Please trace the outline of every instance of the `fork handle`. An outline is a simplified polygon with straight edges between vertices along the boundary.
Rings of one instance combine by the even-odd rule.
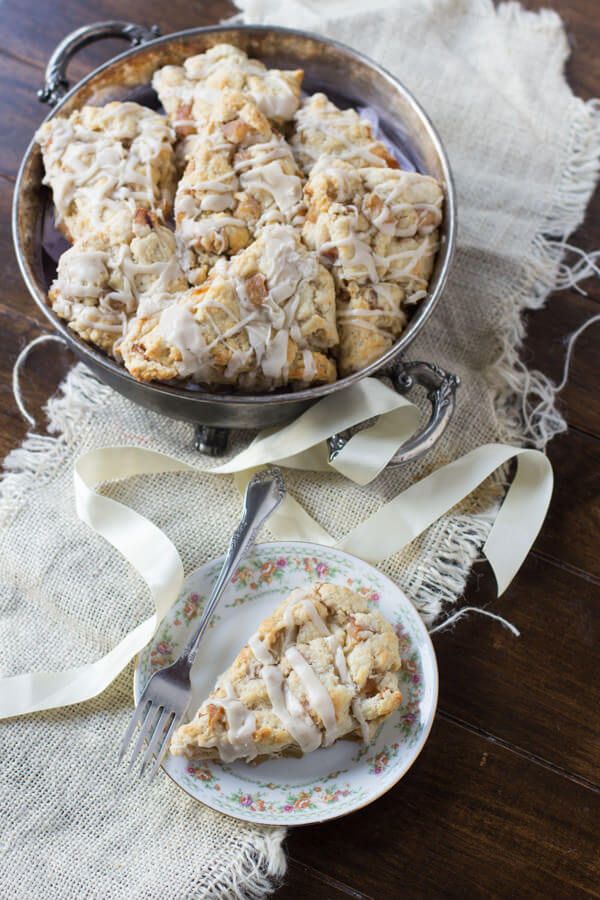
[[[264,522],[278,506],[286,492],[281,474],[275,469],[254,476],[249,483],[245,495],[243,515],[239,524],[233,533],[222,567],[197,627],[190,636],[177,662],[186,663],[191,669],[202,638],[225,589],[248,548],[253,544],[257,533]]]

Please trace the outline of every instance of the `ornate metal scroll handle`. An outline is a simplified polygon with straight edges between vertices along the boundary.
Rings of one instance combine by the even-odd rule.
[[[403,395],[409,394],[415,386],[421,386],[427,389],[432,409],[429,421],[419,432],[401,446],[387,466],[394,467],[419,457],[429,451],[437,442],[444,432],[454,412],[456,396],[456,391],[460,384],[459,377],[444,370],[437,365],[424,362],[407,362],[399,361],[387,372],[396,390]],[[345,445],[351,436],[350,432],[342,432],[329,438],[330,461],[334,459]]]
[[[44,87],[38,91],[38,97],[40,101],[55,106],[69,90],[69,84],[66,75],[67,66],[72,57],[83,47],[99,40],[111,37],[119,37],[127,40],[134,46],[153,40],[160,35],[160,29],[155,25],[149,28],[124,21],[112,20],[101,22],[93,23],[73,31],[62,40],[56,48],[51,56],[46,69]]]

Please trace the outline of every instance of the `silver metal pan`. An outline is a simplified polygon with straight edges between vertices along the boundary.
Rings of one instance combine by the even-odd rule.
[[[101,105],[112,100],[133,100],[157,109],[158,100],[150,85],[153,71],[166,64],[180,64],[186,57],[202,52],[217,43],[229,42],[271,66],[305,69],[304,89],[310,93],[321,89],[340,105],[373,106],[378,113],[385,133],[411,157],[418,169],[439,179],[445,187],[445,209],[441,243],[427,297],[419,305],[403,334],[385,355],[361,371],[330,384],[293,392],[252,395],[218,391],[188,389],[136,382],[125,369],[98,350],[79,339],[46,304],[47,289],[55,274],[55,263],[44,250],[41,231],[52,204],[50,192],[42,185],[43,169],[40,148],[32,142],[27,149],[16,182],[13,209],[13,235],[20,269],[33,299],[74,352],[105,382],[133,401],[168,416],[197,424],[197,448],[214,454],[225,450],[228,428],[259,429],[292,420],[318,399],[374,374],[389,376],[397,390],[407,394],[416,383],[427,388],[432,407],[429,423],[398,451],[390,465],[397,465],[425,453],[442,434],[452,414],[458,379],[432,363],[402,361],[406,350],[432,314],[441,297],[453,257],[456,229],[455,191],[447,158],[438,134],[415,98],[397,79],[363,55],[335,41],[292,29],[235,25],[192,29],[159,38],[156,28],[149,29],[125,22],[109,21],[86,26],[64,38],[48,62],[45,86],[38,92],[41,100],[53,106],[48,118],[68,114],[86,104]],[[128,40],[134,46],[92,72],[70,89],[65,72],[69,61],[80,48],[94,41],[116,35]],[[339,452],[348,436],[335,434],[330,441],[331,453]]]

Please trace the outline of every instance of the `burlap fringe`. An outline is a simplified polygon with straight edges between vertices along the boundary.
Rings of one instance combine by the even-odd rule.
[[[0,480],[0,523],[5,526],[9,524],[13,515],[28,501],[31,494],[43,484],[55,477],[57,471],[70,460],[73,447],[77,445],[82,429],[83,420],[93,415],[110,397],[111,389],[97,380],[81,363],[68,373],[57,395],[50,398],[46,406],[49,433],[44,435],[29,432],[21,445],[10,452],[4,460],[2,476]]]
[[[239,849],[239,856],[234,866],[228,865],[226,870],[214,872],[214,881],[208,893],[204,883],[202,896],[208,900],[221,900],[229,897],[244,900],[260,900],[273,892],[285,874],[287,866],[285,853],[281,844],[286,833],[284,828],[262,828],[251,835],[245,835],[244,840]]]
[[[511,443],[525,443],[542,450],[551,438],[567,429],[567,425],[556,404],[557,385],[541,372],[528,369],[519,358],[525,334],[522,312],[542,308],[551,292],[579,286],[583,280],[598,274],[597,253],[586,253],[567,243],[568,236],[583,222],[587,204],[597,182],[600,163],[600,101],[574,101],[577,106],[563,168],[563,175],[545,222],[534,240],[525,260],[523,274],[512,290],[513,312],[506,320],[501,338],[501,352],[498,361],[487,373],[493,393],[501,439]],[[566,263],[569,254],[575,257],[574,262]]]

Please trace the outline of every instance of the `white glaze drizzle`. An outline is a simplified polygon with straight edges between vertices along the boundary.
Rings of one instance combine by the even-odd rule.
[[[285,656],[302,684],[311,707],[317,714],[323,723],[325,730],[324,746],[329,746],[337,737],[337,727],[335,711],[331,697],[312,667],[296,647],[292,646],[285,651]]]
[[[293,612],[298,603],[309,597],[309,593],[306,589],[296,588],[291,593],[288,599],[288,602],[283,612],[282,621],[285,628],[284,645],[284,649],[288,647],[294,641],[296,630],[294,619]]]
[[[182,356],[179,371],[182,377],[202,371],[207,359],[207,347],[202,332],[197,326],[189,306],[178,304],[166,308],[161,315],[158,323],[157,330],[164,339],[166,343],[177,348]]]
[[[301,605],[309,615],[310,618],[317,631],[323,636],[329,635],[329,630],[326,624],[318,612],[313,602],[309,599],[302,599],[299,605]]]
[[[258,198],[260,206],[264,207],[254,226],[255,234],[271,222],[289,221],[295,218],[302,207],[302,183],[296,169],[291,150],[281,137],[273,135],[269,140],[250,145],[235,154],[232,164],[232,170],[213,180],[193,182],[193,172],[187,181],[185,175],[176,194],[175,210],[179,243],[185,247],[200,250],[223,252],[227,251],[227,243],[216,249],[211,235],[229,225],[247,227],[248,223],[235,216],[236,201],[241,201],[240,190]],[[228,218],[203,215],[212,212],[224,212],[231,210],[234,215]],[[285,171],[284,162],[291,171]]]
[[[443,196],[441,190],[433,203],[417,197],[409,201],[402,198],[406,191],[411,192],[411,187],[422,188],[429,185],[438,189],[438,184],[434,178],[417,173],[394,170],[389,173],[389,177],[375,186],[373,193],[386,205],[398,219],[405,212],[418,214],[416,227],[413,227],[410,234],[402,234],[400,230],[396,231],[397,236],[411,236],[419,231],[423,234],[431,233],[440,223],[442,218],[441,208],[443,203]],[[422,222],[429,214],[434,221],[423,228]]]
[[[180,224],[178,234],[184,244],[189,246],[209,234],[220,231],[224,228],[229,226],[240,227],[246,227],[246,223],[242,220],[233,216],[221,215],[212,215],[201,219],[187,218],[183,219]]]
[[[102,221],[120,209],[128,208],[132,213],[139,204],[160,205],[163,200],[158,180],[153,173],[153,166],[165,151],[169,151],[174,135],[166,119],[149,110],[132,103],[122,103],[117,114],[114,109],[104,108],[97,114],[99,131],[84,125],[80,112],[68,119],[58,118],[42,126],[35,136],[42,148],[46,171],[44,182],[52,187],[56,211],[56,220],[59,225],[74,203],[92,221]]]
[[[55,305],[56,311],[67,316],[73,323],[103,331],[124,334],[129,317],[134,315],[145,316],[162,309],[176,298],[170,289],[181,274],[175,255],[152,263],[139,263],[133,257],[130,244],[124,242],[113,257],[108,251],[81,248],[78,242],[60,257],[57,276],[52,289],[57,292],[59,299]],[[120,287],[109,288],[120,281]],[[85,301],[94,301],[92,306]]]
[[[298,589],[299,597],[294,591],[290,597],[290,601],[284,611],[283,624],[288,628],[293,622],[293,610],[298,606],[302,606],[308,614],[317,631],[327,639],[327,643],[334,658],[334,662],[342,684],[350,689],[352,693],[351,705],[353,714],[360,728],[363,740],[368,741],[369,737],[368,727],[363,715],[355,684],[350,675],[338,634],[331,634],[325,622],[318,612],[314,604],[301,589]],[[325,720],[316,706],[314,711],[318,712],[325,725]],[[294,665],[294,671],[301,677],[298,671]],[[287,652],[286,653],[288,660],[292,664]],[[308,694],[310,700],[310,694],[304,682]]]
[[[334,660],[341,682],[352,691],[351,709],[354,716],[358,723],[363,740],[366,744],[369,739],[369,728],[363,714],[360,699],[357,695],[357,688],[349,672],[342,646],[341,646],[338,635],[331,635],[328,639],[328,644],[334,656]]]
[[[266,71],[258,85],[249,91],[250,95],[261,111],[268,119],[275,119],[288,120],[293,116],[298,107],[299,99],[281,72],[271,69]]]
[[[282,159],[289,160],[292,165],[294,165],[292,152],[283,139],[275,135],[267,140],[250,146],[241,153],[237,154],[234,160],[233,166],[235,174],[241,174],[248,170],[258,166],[263,166],[272,161]]]
[[[182,67],[167,66],[155,73],[153,83],[162,101],[173,99],[179,103],[194,103],[195,122],[202,121],[202,117],[218,100],[223,87],[234,87],[247,94],[256,104],[264,115],[270,118],[287,120],[292,117],[298,106],[299,100],[284,71],[266,68],[260,61],[248,58],[244,52],[228,45],[217,45],[206,52],[186,59]],[[197,100],[201,100],[207,109],[198,108]]]
[[[242,174],[240,178],[241,186],[246,190],[262,190],[270,194],[279,210],[283,212],[288,212],[299,203],[302,197],[302,187],[300,178],[294,174],[285,174],[280,162],[274,160],[264,165],[255,167]]]
[[[297,128],[293,143],[295,147],[311,161],[311,165],[305,166],[309,171],[316,160],[326,160],[320,141],[314,141],[315,136],[319,134],[330,140],[334,144],[330,155],[336,159],[346,160],[360,158],[366,165],[381,167],[386,165],[385,160],[373,151],[383,146],[372,137],[370,123],[363,119],[352,109],[340,110],[331,102],[326,103],[324,108],[319,108],[309,100],[297,111],[295,117]],[[358,125],[365,129],[365,134],[358,136],[355,132]]]
[[[263,664],[260,675],[265,684],[273,712],[304,753],[311,752],[321,745],[321,732],[284,679],[280,666],[274,664],[274,658],[256,632],[248,639],[248,645],[258,662]],[[325,637],[341,682],[352,692],[351,704],[352,712],[360,728],[363,740],[368,741],[369,735],[368,726],[362,712],[356,687],[349,673],[338,635],[332,634],[305,590],[297,589],[292,593],[284,610],[282,620],[287,632],[294,627],[294,609],[300,606],[305,610],[318,633]],[[301,682],[311,708],[321,719],[325,732],[324,746],[330,745],[337,737],[337,724],[334,705],[329,694],[312,667],[296,647],[284,647],[284,656]],[[245,736],[249,728],[246,718],[236,722]],[[224,683],[229,695],[231,688]]]
[[[405,305],[414,304],[427,297],[428,293],[426,290],[417,290],[407,295],[405,301]]]
[[[423,258],[436,252],[437,246],[427,239],[417,240],[417,247],[396,251],[385,256],[374,255],[375,262],[384,271],[386,280],[400,281],[407,278],[416,284],[424,288],[428,287],[426,279],[416,275],[414,269]],[[399,267],[393,265],[398,260],[406,262]]]
[[[264,665],[267,666],[273,665],[275,660],[268,648],[257,632],[250,636],[248,643],[250,649],[257,660]]]
[[[303,365],[303,372],[304,380],[308,382],[313,380],[317,371],[317,367],[313,353],[308,349],[302,349]]]
[[[252,737],[257,727],[254,713],[250,710],[239,700],[229,680],[224,678],[220,685],[226,692],[226,698],[211,698],[210,702],[223,708],[225,712],[228,726],[226,741],[222,739],[217,742],[217,746],[221,759],[225,762],[230,762],[236,759],[243,758],[249,761],[255,758],[257,754],[257,749]]]
[[[342,269],[345,275],[349,277],[354,273],[357,278],[364,274],[373,282],[377,282],[379,278],[376,266],[376,260],[367,243],[355,234],[351,234],[345,237],[324,242],[318,248],[319,253],[326,256],[327,251],[334,248],[339,252],[334,264]],[[343,247],[348,247],[352,249],[352,256],[348,258],[341,255],[338,250]]]
[[[159,330],[165,340],[180,351],[182,358],[177,370],[182,378],[192,374],[206,381],[210,375],[210,351],[244,329],[255,358],[255,367],[275,384],[284,382],[287,377],[290,333],[293,329],[296,342],[301,350],[306,349],[304,340],[295,320],[299,289],[303,282],[317,277],[318,266],[315,256],[300,247],[294,231],[290,226],[273,225],[266,227],[261,237],[262,245],[257,272],[263,276],[266,293],[258,305],[253,303],[246,290],[246,279],[238,276],[238,256],[229,261],[221,260],[217,277],[224,279],[235,291],[241,313],[234,325],[225,330],[220,330],[208,311],[212,305],[221,307],[231,318],[235,318],[233,311],[212,299],[210,290],[201,298],[193,297],[188,304],[196,302],[198,310],[202,309],[213,326],[217,336],[209,343],[198,343],[197,339],[186,334],[186,329],[202,332],[202,328],[191,313],[169,311],[165,324],[159,323]],[[249,355],[232,348],[229,372],[234,373],[247,364]],[[311,354],[310,359],[305,358],[305,377],[309,377],[315,365]],[[205,227],[206,219],[191,224]]]
[[[311,752],[319,747],[321,743],[321,732],[285,682],[281,670],[278,666],[269,665],[263,667],[261,674],[266,686],[268,695],[274,712],[284,727],[298,744],[304,753]]]

